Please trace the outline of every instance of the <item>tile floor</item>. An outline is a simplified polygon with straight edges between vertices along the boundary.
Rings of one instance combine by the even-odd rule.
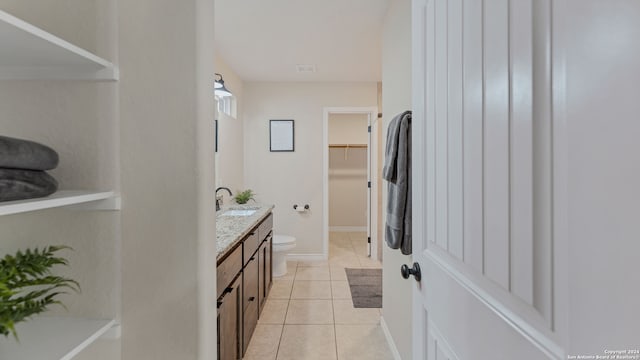
[[[351,296],[344,268],[381,268],[381,263],[367,257],[366,233],[330,233],[330,257],[328,261],[308,262],[289,262],[287,275],[275,279],[268,299],[246,354],[243,360],[393,360],[380,324],[381,309],[355,309],[351,301]]]

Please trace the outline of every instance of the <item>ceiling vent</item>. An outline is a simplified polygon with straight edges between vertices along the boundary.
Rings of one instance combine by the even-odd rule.
[[[316,71],[316,66],[312,64],[298,64],[297,63],[296,68],[297,73],[315,73]]]

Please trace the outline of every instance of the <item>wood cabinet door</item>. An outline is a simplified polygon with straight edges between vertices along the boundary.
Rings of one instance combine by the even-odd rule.
[[[258,297],[259,309],[261,313],[261,311],[266,299],[265,284],[265,272],[266,268],[265,267],[266,263],[265,261],[266,249],[265,242],[262,242],[259,248],[258,255],[258,265],[259,269],[258,280],[258,292],[259,296]]]
[[[273,281],[272,272],[272,249],[273,251],[272,242],[272,236],[271,232],[266,239],[265,246],[265,263],[264,261],[265,267],[265,299],[267,298],[272,285],[272,279]]]
[[[243,271],[243,287],[244,291],[243,298],[243,322],[244,326],[243,331],[243,355],[247,349],[258,319],[259,295],[259,252],[256,252],[248,261]]]
[[[241,298],[242,277],[238,276],[234,282],[230,286],[222,297],[218,301],[218,360],[236,360],[241,359],[240,349],[242,329],[242,319],[241,315],[242,297]]]

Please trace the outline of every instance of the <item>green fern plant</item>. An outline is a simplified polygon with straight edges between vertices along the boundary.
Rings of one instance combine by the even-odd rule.
[[[241,191],[237,191],[237,192],[234,198],[237,204],[246,204],[249,200],[253,200],[255,201],[254,197],[255,193],[250,189],[246,189],[248,190]]]
[[[18,340],[18,335],[15,329],[16,324],[27,320],[32,316],[46,311],[48,307],[55,304],[65,307],[57,298],[64,293],[66,288],[79,293],[80,288],[78,283],[74,280],[50,274],[52,267],[59,265],[68,266],[68,260],[54,255],[59,251],[71,248],[64,246],[49,246],[42,249],[28,249],[23,252],[19,251],[14,255],[5,255],[0,261],[0,334],[6,337],[12,335]]]

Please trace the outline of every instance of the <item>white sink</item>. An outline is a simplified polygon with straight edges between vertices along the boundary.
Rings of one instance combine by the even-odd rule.
[[[250,216],[254,214],[257,210],[249,209],[244,210],[232,209],[233,210],[228,210],[224,212],[221,216]]]

